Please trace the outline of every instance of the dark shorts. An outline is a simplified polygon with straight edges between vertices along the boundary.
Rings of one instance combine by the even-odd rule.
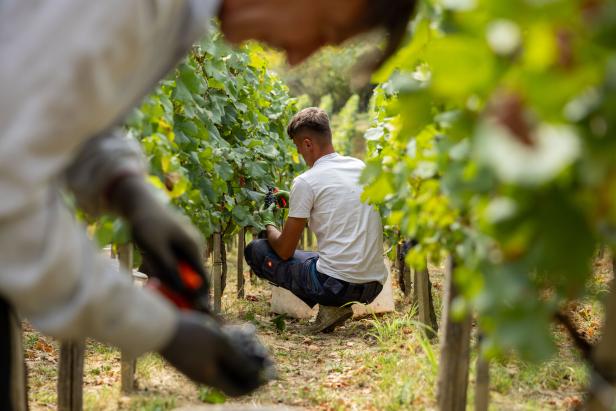
[[[355,284],[334,278],[317,271],[316,264],[319,257],[317,253],[313,252],[296,251],[292,258],[285,261],[279,258],[265,239],[258,239],[248,244],[245,249],[245,259],[256,275],[267,280],[274,285],[287,289],[311,307],[317,304],[328,306],[341,306],[348,303],[357,302],[367,304],[373,301],[382,290],[382,285],[376,281],[363,284]]]

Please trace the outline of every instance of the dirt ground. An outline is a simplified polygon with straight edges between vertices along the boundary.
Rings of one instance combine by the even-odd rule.
[[[434,409],[438,361],[438,342],[426,339],[415,320],[413,306],[403,303],[403,298],[395,284],[396,313],[351,320],[332,334],[308,335],[303,330],[307,322],[280,317],[269,311],[270,285],[246,275],[246,300],[238,300],[235,296],[235,252],[229,254],[229,278],[223,301],[223,314],[230,321],[249,321],[255,324],[263,341],[270,349],[278,364],[279,378],[251,395],[237,400],[226,399],[220,393],[191,383],[155,355],[146,355],[137,361],[137,391],[128,397],[120,394],[120,354],[116,349],[88,341],[84,377],[84,408],[90,410],[167,410],[185,406],[218,403],[282,404],[312,410],[413,410]],[[559,351],[557,358],[541,365],[529,365],[514,358],[491,363],[491,410],[539,410],[572,408],[581,402],[581,393],[587,377],[585,367],[562,330],[555,328]],[[30,406],[34,410],[55,409],[59,343],[34,331],[25,323],[24,340],[29,377]],[[596,339],[600,324],[600,309],[597,303],[582,301],[571,306],[576,322],[589,338]],[[611,277],[611,267],[606,260],[597,262],[595,267],[597,291],[602,291]],[[440,312],[442,288],[442,267],[432,266],[430,272],[434,285],[435,305]],[[469,391],[469,405],[473,400],[475,349],[473,349]]]

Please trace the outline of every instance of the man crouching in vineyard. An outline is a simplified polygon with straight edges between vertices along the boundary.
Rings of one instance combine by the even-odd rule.
[[[356,302],[371,303],[380,292],[387,276],[383,258],[382,227],[379,214],[369,205],[359,200],[362,190],[358,179],[365,165],[358,159],[339,155],[334,150],[328,116],[323,110],[316,108],[306,108],[295,115],[288,127],[287,132],[310,169],[295,179],[290,195],[288,218],[281,232],[274,224],[274,205],[262,211],[261,216],[266,228],[267,239],[255,240],[246,247],[245,256],[256,275],[292,292],[310,306],[320,305],[318,316],[313,326],[308,329],[312,332],[329,332],[352,316],[351,303]],[[295,251],[307,221],[317,238],[319,253]]]

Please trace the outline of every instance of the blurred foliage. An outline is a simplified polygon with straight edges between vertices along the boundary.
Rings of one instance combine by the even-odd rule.
[[[327,113],[330,118],[334,113],[334,106],[333,99],[331,95],[332,94],[326,94],[321,97],[319,101],[319,108],[323,110]]]
[[[298,111],[308,107],[312,106],[312,102],[310,98],[307,94],[304,94],[297,97],[296,100],[295,106]]]
[[[380,38],[378,33],[372,33],[354,40],[340,47],[326,47],[297,67],[289,67],[286,63],[283,53],[267,48],[260,49],[260,57],[267,62],[269,69],[277,73],[290,90],[290,95],[295,96],[297,111],[314,105],[326,111],[330,119],[335,147],[341,154],[363,157],[365,149],[361,135],[367,127],[368,123],[362,114],[366,112],[374,88],[373,84],[365,84],[357,80],[363,76],[361,69],[363,60],[369,58],[379,46]]]
[[[351,155],[352,147],[352,141],[356,133],[356,127],[359,104],[359,99],[358,95],[354,94],[349,99],[337,115],[334,116],[331,123],[332,129],[332,141],[335,149],[339,154],[346,155]]]
[[[543,360],[555,351],[549,325],[554,312],[568,299],[580,296],[591,273],[591,259],[598,242],[616,246],[616,3],[612,1],[566,0],[541,1],[517,0],[435,1],[426,1],[410,26],[409,42],[373,78],[380,84],[371,101],[372,127],[366,133],[369,157],[363,178],[367,185],[363,196],[379,206],[391,237],[414,238],[420,243],[407,255],[408,263],[420,268],[426,257],[436,262],[451,252],[459,263],[454,276],[465,295],[455,303],[457,314],[471,308],[478,312],[480,324],[485,333],[484,352],[493,355],[515,348],[527,359]]]
[[[269,63],[270,69],[277,73],[281,79],[289,88],[291,95],[295,97],[305,95],[309,97],[312,105],[319,106],[323,103],[322,97],[327,96],[332,101],[324,108],[330,115],[341,110],[350,97],[355,94],[359,95],[360,110],[365,111],[373,87],[369,84],[363,85],[354,85],[353,80],[358,62],[365,55],[375,50],[373,42],[366,39],[360,39],[341,47],[326,47],[304,62],[296,67],[290,67],[286,64],[283,54],[277,51],[269,49],[264,51],[264,57]]]
[[[129,136],[140,142],[150,164],[150,182],[166,194],[171,203],[187,215],[206,237],[219,230],[226,239],[243,226],[260,227],[261,223],[257,211],[261,205],[268,186],[275,186],[288,189],[293,178],[303,166],[292,142],[286,135],[286,126],[292,114],[296,111],[295,100],[289,97],[287,87],[267,68],[259,45],[251,44],[238,50],[230,47],[222,41],[215,29],[209,36],[193,47],[187,58],[147,97],[127,121]],[[104,219],[99,222],[98,238],[105,240],[98,242],[118,241],[119,223]]]

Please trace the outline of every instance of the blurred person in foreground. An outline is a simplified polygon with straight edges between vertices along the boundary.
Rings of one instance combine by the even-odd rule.
[[[144,180],[146,170],[138,147],[113,130],[133,106],[181,59],[192,44],[204,33],[211,16],[220,16],[223,33],[235,43],[254,37],[286,50],[292,63],[299,62],[326,43],[338,43],[357,33],[381,26],[392,33],[389,49],[400,41],[414,2],[353,0],[328,1],[236,0],[108,0],[104,2],[7,0],[0,1],[0,212],[0,409],[19,409],[26,395],[15,387],[24,374],[22,364],[14,364],[11,351],[21,350],[21,340],[15,331],[16,312],[44,333],[65,340],[79,340],[89,337],[117,346],[133,357],[152,350],[161,353],[170,363],[197,382],[215,386],[232,395],[246,394],[261,384],[257,377],[260,370],[235,349],[216,321],[206,315],[179,311],[159,295],[133,286],[128,275],[118,272],[94,247],[63,201],[62,190],[71,191],[80,207],[94,216],[111,211],[126,220],[139,247],[146,251],[169,281],[177,280],[179,260],[187,261],[205,278],[205,272],[200,262],[199,235],[155,196]],[[405,18],[399,10],[409,10]]]

